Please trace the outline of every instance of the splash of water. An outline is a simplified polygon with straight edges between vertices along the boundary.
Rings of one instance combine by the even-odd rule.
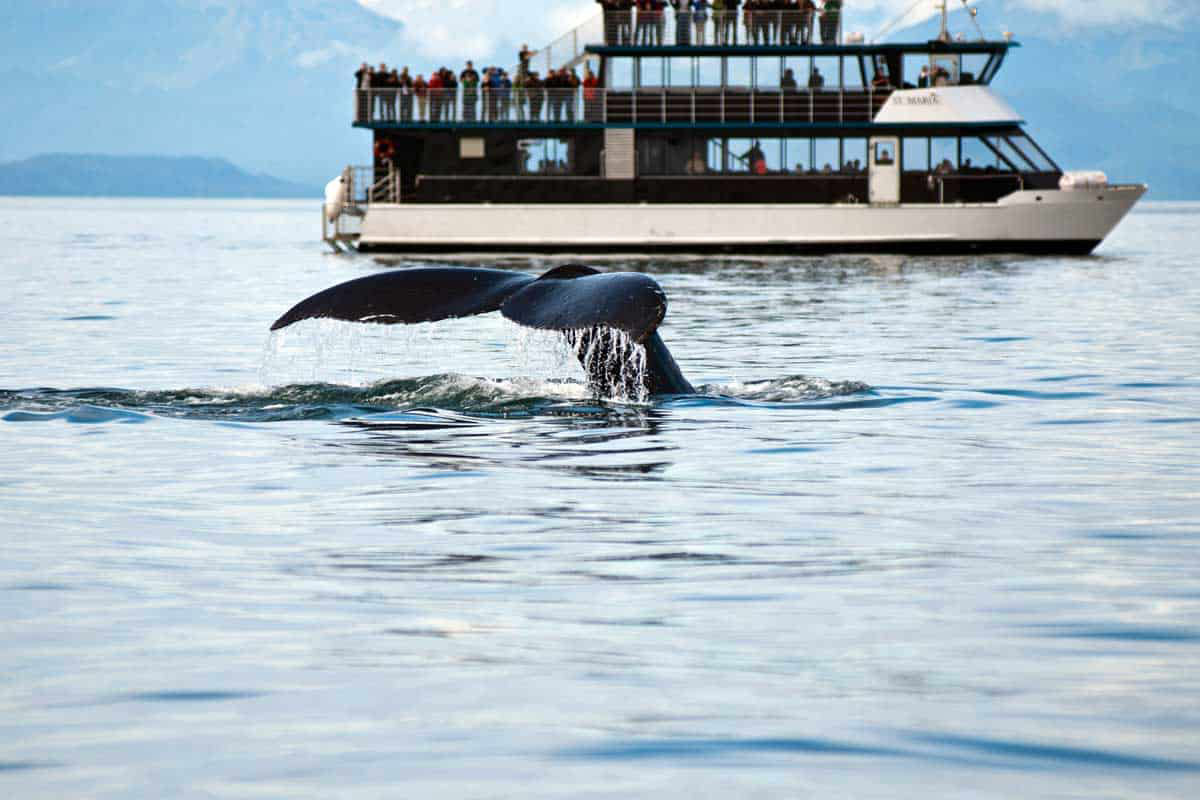
[[[833,381],[821,378],[801,375],[796,375],[777,379],[736,382],[724,384],[709,384],[698,387],[698,391],[702,394],[723,396],[742,400],[772,403],[790,403],[815,400],[860,393],[870,390],[870,385],[857,381]]]
[[[574,329],[565,332],[565,337],[576,353],[593,388],[602,398],[622,402],[645,403],[649,400],[649,392],[646,385],[647,359],[645,347],[635,341],[622,331],[607,327],[594,327],[587,329]]]

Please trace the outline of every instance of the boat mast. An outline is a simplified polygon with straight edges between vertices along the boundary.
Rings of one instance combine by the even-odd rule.
[[[938,40],[944,42],[950,41],[947,24],[948,9],[947,8],[947,0],[940,0],[941,19],[940,24],[940,31],[938,36]]]

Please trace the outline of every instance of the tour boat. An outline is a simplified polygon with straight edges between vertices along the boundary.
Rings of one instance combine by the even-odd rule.
[[[538,252],[573,253],[643,252],[814,253],[855,252],[954,254],[980,252],[1086,254],[1096,248],[1147,190],[1144,184],[1113,185],[1099,172],[1066,172],[1034,139],[1017,111],[990,86],[1010,53],[1019,46],[1009,34],[994,40],[950,35],[942,6],[942,33],[932,40],[907,43],[869,42],[816,13],[743,10],[735,14],[625,11],[608,5],[594,19],[492,80],[480,68],[481,85],[418,89],[377,83],[354,91],[354,126],[372,131],[373,160],[369,166],[348,167],[327,186],[322,238],[335,247],[395,253]]]

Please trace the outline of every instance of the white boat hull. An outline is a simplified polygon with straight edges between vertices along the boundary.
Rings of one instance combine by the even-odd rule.
[[[827,205],[775,204],[373,204],[367,209],[359,241],[359,249],[404,252],[536,251],[540,252],[685,251],[780,252],[1040,252],[1088,253],[1107,236],[1146,191],[1144,184],[1080,190],[1027,190],[1015,192],[994,203],[967,204]]]

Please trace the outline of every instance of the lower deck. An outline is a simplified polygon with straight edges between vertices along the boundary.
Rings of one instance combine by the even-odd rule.
[[[681,252],[792,253],[863,252],[944,254],[990,252],[1083,254],[1091,251],[1114,228],[1147,189],[1142,184],[1074,190],[1017,190],[993,203],[833,204],[739,203],[449,204],[373,204],[366,209],[358,239],[359,250],[380,252]]]

